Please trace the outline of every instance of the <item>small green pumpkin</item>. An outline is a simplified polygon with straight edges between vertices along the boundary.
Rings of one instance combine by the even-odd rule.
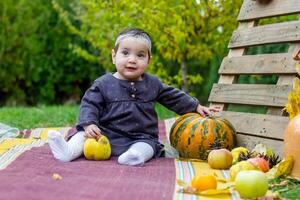
[[[203,117],[197,113],[188,113],[177,118],[175,122],[172,126],[170,133],[170,141],[171,145],[179,152],[179,156],[184,158],[188,158],[201,159],[206,160],[207,158],[208,151],[211,145],[217,141],[221,144],[221,148],[225,148],[231,150],[235,146],[236,142],[236,133],[234,128],[230,122],[220,117]]]

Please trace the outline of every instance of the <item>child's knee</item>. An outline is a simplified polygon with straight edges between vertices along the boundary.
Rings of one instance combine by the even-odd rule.
[[[129,149],[118,157],[118,162],[119,164],[128,165],[133,165],[131,166],[139,165],[143,165],[145,161],[145,160],[142,154],[139,152],[133,149]]]
[[[137,142],[130,146],[130,147],[126,152],[119,156],[118,161],[119,164],[133,165],[137,165],[141,166],[142,165],[149,160],[154,156],[154,151],[153,147],[149,144],[144,142]]]

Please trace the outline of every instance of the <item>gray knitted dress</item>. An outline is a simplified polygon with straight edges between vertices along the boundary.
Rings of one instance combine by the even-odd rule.
[[[180,115],[190,112],[195,112],[199,101],[196,99],[179,90],[164,84],[156,77],[145,73],[141,81],[130,81],[117,79],[110,72],[98,78],[86,92],[81,101],[79,118],[76,127],[78,131],[82,131],[84,126],[91,124],[97,125],[101,130],[103,135],[107,136],[110,141],[112,149],[112,155],[119,155],[126,151],[133,143],[140,142],[145,142],[149,144],[153,147],[155,157],[163,156],[163,145],[158,140],[158,119],[155,110],[155,103],[157,102]]]

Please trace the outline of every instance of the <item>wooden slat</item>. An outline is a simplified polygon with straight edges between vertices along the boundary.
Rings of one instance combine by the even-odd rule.
[[[267,4],[262,4],[257,1],[249,0],[244,0],[243,4],[240,10],[240,12],[238,18],[239,21],[250,20],[269,17],[286,15],[291,14],[300,13],[300,4],[299,0],[273,0]]]
[[[297,52],[298,52],[298,51],[300,48],[300,43],[292,43],[289,48],[289,54],[290,52],[292,56],[293,55]]]
[[[272,148],[279,155],[283,156],[283,138],[284,130],[290,119],[282,116],[282,108],[287,101],[288,94],[292,87],[291,83],[293,78],[296,74],[295,63],[292,59],[292,49],[297,50],[300,39],[300,21],[294,21],[258,26],[255,24],[262,18],[300,13],[300,0],[273,0],[266,4],[261,4],[257,1],[249,0],[244,0],[238,19],[240,22],[238,29],[233,33],[229,46],[230,50],[227,58],[224,59],[219,70],[220,78],[218,84],[214,84],[210,94],[209,100],[212,105],[220,105],[222,110],[226,110],[229,103],[238,104],[255,105],[268,106],[267,114],[264,115],[260,114],[223,111],[221,116],[231,121],[238,131],[237,138],[239,146],[245,146],[251,149],[258,143],[262,143]],[[248,55],[244,55],[248,47],[258,45],[281,43],[288,43],[292,43],[288,53],[257,55],[252,56]],[[237,78],[240,74],[279,74],[277,85],[236,84]]]
[[[223,75],[221,74],[219,79],[219,83],[229,84],[231,83],[235,83],[237,80],[237,76],[235,75]],[[240,56],[244,55],[246,53],[246,49],[244,48],[235,48],[237,49],[233,49],[229,50],[228,56],[229,58],[233,57]],[[249,22],[244,22],[239,24],[238,29],[239,30],[246,29],[252,27],[253,27],[257,24],[256,23],[255,21],[251,21]],[[221,109],[219,110],[227,110],[228,105],[226,104],[222,104],[214,102],[212,102],[211,101],[210,106],[217,106]]]
[[[226,56],[223,60],[219,70],[219,74],[293,74],[297,73],[295,69],[296,61],[293,60],[290,53],[283,53],[279,54],[274,54],[252,55],[248,55],[230,58]]]
[[[296,72],[295,74],[287,75],[283,75],[279,76],[277,83],[277,85],[291,85],[293,84],[293,80],[297,74]],[[267,114],[274,115],[284,115],[285,113],[282,109],[278,108],[271,107],[267,109]],[[294,54],[294,52],[298,51],[299,48],[300,50],[300,43],[292,43],[289,48],[288,52],[290,55],[290,60]],[[295,63],[296,65],[296,62]]]
[[[239,30],[239,29],[235,31],[234,32],[229,43],[229,48],[234,48],[251,46],[258,45],[275,43],[294,42],[299,42],[300,40],[300,21],[292,21],[290,22],[285,22],[281,23],[258,26],[246,29]]]
[[[278,80],[276,85],[291,85],[292,88],[293,80],[295,78],[296,74],[293,75],[286,75],[288,76],[281,75]],[[267,114],[274,115],[284,115],[284,113],[282,109],[280,108],[279,108],[272,107],[268,108]]]
[[[239,134],[237,134],[238,147],[239,146],[243,146],[248,148],[249,149],[253,149],[257,144],[261,143],[266,145],[272,149],[276,155],[278,155],[282,158],[283,158],[284,152],[284,142],[282,141],[275,140],[263,138],[251,136]]]
[[[235,128],[237,132],[244,134],[249,135],[280,140],[283,140],[283,134],[286,127],[289,121],[289,117],[270,115],[260,114],[248,113],[238,112],[226,111],[222,111],[220,114],[222,117],[228,120],[232,123]]]
[[[213,102],[224,103],[242,104],[253,105],[274,106],[279,107],[283,107],[287,101],[287,97],[289,92],[293,87],[289,85],[274,85],[252,84],[214,84],[209,97],[209,101]]]

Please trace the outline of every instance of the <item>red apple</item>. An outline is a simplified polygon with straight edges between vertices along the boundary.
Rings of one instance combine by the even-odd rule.
[[[255,170],[248,170],[246,171],[240,171],[237,175],[235,181],[235,188],[238,192],[239,193],[241,198],[246,199],[252,199],[264,196],[266,193],[268,189],[268,181],[266,176],[263,172]]]
[[[257,157],[253,157],[255,158],[251,158],[247,160],[249,162],[260,169],[260,170],[264,172],[268,172],[269,170],[269,162],[264,159],[265,158]]]
[[[233,158],[232,154],[229,150],[225,149],[216,149],[211,151],[208,156],[208,163],[211,168],[216,169],[228,169],[231,167]]]

